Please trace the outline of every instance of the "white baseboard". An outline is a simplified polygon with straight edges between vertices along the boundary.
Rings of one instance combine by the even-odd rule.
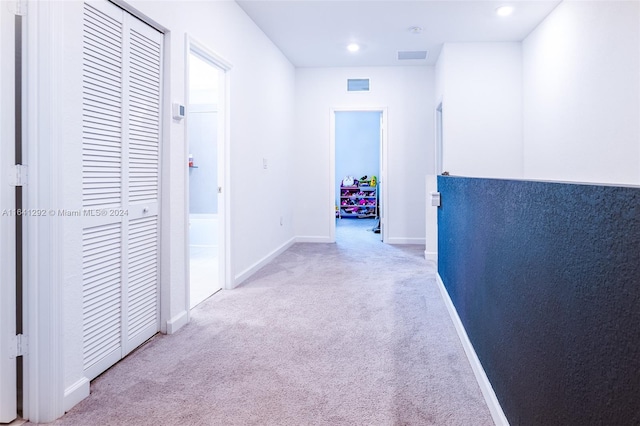
[[[328,236],[299,236],[295,238],[295,242],[298,243],[330,243],[332,242]]]
[[[189,322],[188,310],[184,310],[184,311],[175,316],[168,321],[166,325],[166,334],[172,334],[176,332],[185,325]]]
[[[246,280],[260,269],[266,265],[294,244],[298,240],[294,237],[271,252],[266,256],[254,264],[237,275],[235,277],[232,284],[232,288],[236,287]]]
[[[436,252],[429,252],[425,250],[424,255],[424,256],[426,260],[435,262],[437,265],[438,257],[438,253]]]
[[[395,245],[425,245],[425,238],[398,237],[388,237],[384,242],[388,244]]]
[[[448,311],[456,329],[459,338],[461,342],[480,388],[496,426],[508,426],[509,423],[503,411],[491,384],[477,355],[470,341],[460,318],[439,274],[435,274],[438,286]]]
[[[64,399],[63,404],[65,413],[85,398],[90,395],[90,381],[86,377],[82,377],[82,378],[64,390]]]

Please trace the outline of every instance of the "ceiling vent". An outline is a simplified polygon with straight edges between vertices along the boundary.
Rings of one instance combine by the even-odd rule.
[[[425,60],[427,57],[428,51],[399,51],[398,50],[397,55],[398,60]]]

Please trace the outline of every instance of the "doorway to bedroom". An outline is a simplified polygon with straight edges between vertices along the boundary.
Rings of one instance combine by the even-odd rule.
[[[346,110],[333,112],[335,156],[335,189],[334,187],[336,236],[338,241],[341,234],[358,235],[363,232],[378,234],[365,237],[375,241],[382,240],[382,225],[381,221],[383,204],[381,195],[383,195],[381,174],[383,154],[383,110]]]

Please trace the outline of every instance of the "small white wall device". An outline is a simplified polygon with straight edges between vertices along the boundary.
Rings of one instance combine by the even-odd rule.
[[[430,193],[431,197],[431,205],[436,207],[440,207],[441,203],[441,197],[439,192],[432,192]]]
[[[177,120],[181,120],[184,119],[186,111],[185,106],[178,103],[173,103],[172,106],[172,112],[173,118]]]

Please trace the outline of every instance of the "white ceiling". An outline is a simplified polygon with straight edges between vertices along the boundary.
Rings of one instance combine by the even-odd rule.
[[[408,1],[360,0],[345,1],[339,0],[236,0],[240,6],[296,67],[324,67],[434,65],[444,42],[483,42],[522,41],[558,4],[560,0],[470,1],[448,0],[441,1],[421,0]],[[429,52],[426,60],[412,60],[398,61],[396,53],[401,50],[425,50]],[[495,9],[506,4],[514,6],[514,11],[511,16],[503,18],[496,16]],[[346,45],[352,42],[360,43],[364,48],[354,54],[347,52]],[[413,34],[409,29],[416,26],[424,28],[421,34]]]

